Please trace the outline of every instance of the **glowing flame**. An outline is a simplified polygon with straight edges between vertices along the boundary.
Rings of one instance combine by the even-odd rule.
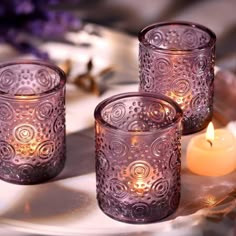
[[[131,139],[131,143],[132,145],[136,145],[138,141],[138,138],[136,136],[132,136]]]
[[[212,122],[210,122],[207,128],[206,135],[206,140],[211,142],[212,143],[213,143],[215,135],[214,134],[214,127]]]
[[[139,181],[138,179],[134,185],[135,192],[139,195],[143,196],[142,195],[144,194],[146,185],[144,181],[141,179],[139,179]]]

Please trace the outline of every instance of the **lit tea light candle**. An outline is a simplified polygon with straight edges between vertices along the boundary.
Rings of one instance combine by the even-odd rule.
[[[178,105],[172,100],[167,97],[148,93],[140,93],[136,92],[116,95],[101,102],[95,109],[95,121],[96,126],[95,133],[96,147],[95,151],[96,159],[96,176],[97,198],[99,206],[103,212],[114,219],[130,223],[144,223],[153,222],[162,219],[175,211],[178,207],[180,196],[180,141],[181,133],[182,111]]]
[[[158,93],[168,96],[178,103],[184,113],[182,133],[187,134],[194,133],[206,127],[212,116],[212,112],[214,71],[214,64],[216,36],[211,30],[202,25],[189,22],[173,22],[158,23],[150,25],[141,30],[139,34],[139,71],[140,77],[139,92]],[[198,82],[200,78],[201,82]]]
[[[62,171],[65,161],[65,87],[66,79],[64,74],[60,69],[53,65],[38,61],[23,61],[21,62],[14,62],[5,64],[1,64],[0,69],[0,179],[13,183],[20,184],[34,184],[46,181],[54,177]]]
[[[196,136],[192,138],[188,146],[187,151],[187,166],[192,172],[200,175],[209,176],[220,176],[228,174],[235,170],[236,164],[236,141],[234,137],[231,132],[225,129],[220,129],[214,130],[213,123],[212,125],[212,121],[208,126],[206,134],[201,134]]]

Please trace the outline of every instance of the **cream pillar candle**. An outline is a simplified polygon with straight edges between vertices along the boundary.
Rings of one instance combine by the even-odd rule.
[[[236,164],[236,141],[234,137],[231,132],[225,129],[218,129],[214,131],[214,128],[211,122],[208,127],[206,135],[203,134],[197,135],[191,139],[187,149],[187,166],[193,173],[206,176],[218,176],[225,175],[235,170]]]

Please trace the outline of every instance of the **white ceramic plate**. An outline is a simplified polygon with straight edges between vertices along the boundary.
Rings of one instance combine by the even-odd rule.
[[[90,47],[73,46],[55,43],[42,44],[42,48],[48,51],[53,59],[60,61],[70,58],[75,62],[72,74],[84,71],[86,62],[92,57],[94,62],[94,73],[109,65],[114,65],[117,71],[112,80],[107,82],[109,86],[107,91],[100,97],[83,93],[71,85],[67,85],[67,161],[66,166],[62,173],[52,181],[44,184],[31,186],[20,186],[0,181],[1,192],[0,197],[0,231],[1,235],[12,235],[16,236],[29,235],[99,235],[103,236],[110,235],[116,236],[120,235],[139,236],[157,235],[162,236],[175,235],[201,235],[205,232],[219,232],[223,231],[225,236],[232,231],[233,222],[223,217],[216,225],[211,217],[218,216],[215,211],[220,207],[225,212],[232,211],[235,201],[229,193],[235,188],[236,174],[215,178],[197,176],[190,173],[185,167],[185,153],[187,144],[191,136],[184,137],[182,143],[183,151],[182,164],[182,196],[180,205],[176,213],[161,222],[145,225],[132,225],[119,222],[111,219],[101,212],[97,205],[95,189],[94,156],[94,147],[93,128],[93,111],[98,102],[111,95],[122,92],[137,90],[137,84],[129,85],[119,85],[124,83],[137,81],[137,56],[138,48],[136,39],[101,27],[88,25],[84,32],[77,34],[69,34],[68,39],[79,44],[90,43]],[[91,35],[94,26],[101,36]],[[221,199],[229,198],[227,204],[222,204]]]

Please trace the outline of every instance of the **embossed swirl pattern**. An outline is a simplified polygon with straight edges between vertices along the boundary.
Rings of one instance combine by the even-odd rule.
[[[167,153],[168,150],[171,149],[170,142],[170,140],[168,140],[165,138],[164,138],[160,137],[162,138],[157,138],[151,145],[151,150],[154,156],[155,156],[159,157],[165,153]]]
[[[156,197],[159,199],[165,197],[169,190],[169,184],[167,179],[163,179],[163,178],[158,180],[153,183],[151,188],[154,195]]]
[[[154,63],[155,63],[155,72],[157,75],[164,76],[170,75],[172,72],[172,63],[166,58],[159,58],[157,59],[156,59]]]
[[[179,78],[174,80],[171,86],[173,93],[177,96],[181,97],[185,96],[190,92],[191,88],[191,84],[189,80],[187,79]]]
[[[55,133],[61,133],[63,130],[64,132],[65,122],[64,112],[60,114],[59,114],[55,121],[53,125],[53,129]]]
[[[116,104],[115,104],[111,112],[111,120],[115,123],[116,123],[122,120],[125,115],[126,111],[125,106],[123,103],[118,103]]]
[[[169,163],[169,167],[172,169],[176,168],[179,164],[180,166],[180,161],[179,156],[180,156],[178,152],[179,151],[175,151],[178,153],[172,153],[172,155],[170,157]]]
[[[31,176],[34,171],[35,171],[33,166],[29,164],[22,164],[24,165],[20,165],[18,168],[18,169],[20,176],[26,177],[26,178]]]
[[[166,103],[159,101],[154,101],[150,99],[144,106],[141,101],[133,104],[127,100],[127,104],[121,103],[117,103],[113,106],[109,106],[104,108],[102,112],[102,116],[105,121],[110,125],[125,131],[134,132],[148,131],[153,130],[171,123],[176,116],[176,112],[174,108]],[[115,148],[114,154],[119,150],[119,148]],[[119,146],[125,146],[123,144]]]
[[[42,69],[38,70],[35,76],[37,81],[40,85],[44,87],[49,88],[52,86],[52,81],[51,77],[49,73],[46,69]]]
[[[166,116],[165,112],[166,113],[164,108],[162,104],[157,102],[152,104],[149,107],[149,112],[151,119],[159,123],[159,122],[163,122],[165,119],[165,114]]]
[[[191,49],[197,47],[198,44],[199,46],[198,40],[198,36],[196,32],[193,30],[189,29],[185,31],[184,31],[181,37],[181,42],[183,50],[184,49]]]
[[[15,155],[15,151],[13,147],[13,146],[8,143],[4,141],[0,141],[0,159],[3,160],[9,160],[13,159]]]
[[[0,75],[0,89],[4,90],[3,91],[7,90],[8,91],[16,80],[16,75],[12,70],[8,69],[7,69],[3,71],[2,72]]]
[[[147,90],[148,91],[154,89],[155,89],[154,78],[150,76],[146,76],[145,79],[142,79],[143,84],[145,91]]]
[[[35,128],[31,125],[21,124],[23,125],[20,125],[16,127],[15,127],[14,131],[14,135],[17,141],[19,141],[21,143],[28,143],[33,139],[35,138],[35,132],[36,134]]]
[[[151,168],[150,164],[144,161],[135,161],[130,164],[127,169],[127,173],[130,173],[130,176],[135,180],[144,180],[148,178],[149,177],[151,172]]]
[[[206,102],[206,97],[205,93],[201,93],[193,97],[193,99],[191,101],[190,105],[193,111],[196,111],[204,107],[204,106]]]
[[[39,120],[44,120],[49,119],[53,112],[53,104],[51,102],[47,101],[45,102],[44,102],[40,104],[39,105],[36,109],[36,115]]]
[[[137,219],[141,219],[149,216],[151,211],[151,209],[149,205],[147,203],[143,202],[138,202],[140,203],[136,203],[131,206],[132,208],[131,213],[133,218]]]
[[[175,29],[167,26],[168,27],[162,27],[159,29],[152,29],[146,33],[145,37],[148,42],[155,47],[165,49],[165,48],[179,50],[185,50],[196,49],[204,45],[205,47],[209,42],[210,38],[208,34],[202,31],[194,29],[192,29],[188,27],[176,27]]]
[[[157,30],[152,30],[147,37],[150,39],[150,43],[156,46],[159,46],[163,41],[164,37],[162,32]]]
[[[128,193],[128,189],[126,185],[122,182],[117,179],[111,179],[109,182],[110,186],[110,190],[114,197],[120,199],[124,198]]]
[[[207,68],[207,65],[208,61],[206,56],[203,56],[201,55],[197,57],[193,60],[192,69],[192,70],[195,74],[202,75]]]
[[[148,124],[144,121],[140,120],[136,120],[131,122],[130,123],[128,127],[128,130],[131,131],[143,131],[148,130]]]
[[[97,171],[101,172],[101,173],[109,170],[109,163],[106,158],[104,153],[101,151],[99,151],[96,156],[97,157],[96,161],[96,165]]]
[[[58,75],[51,69],[45,69],[41,67],[43,66],[38,66],[32,67],[32,65],[16,65],[14,66],[9,66],[9,68],[2,70],[0,68],[0,91],[5,94],[26,95],[33,95],[48,91],[56,87],[60,83],[60,79]]]
[[[12,120],[14,116],[14,112],[13,109],[10,104],[9,104],[5,102],[1,102],[0,105],[0,120],[6,122]]]
[[[111,151],[113,156],[118,157],[122,157],[126,155],[128,151],[128,148],[126,144],[124,144],[126,143],[122,141],[117,139],[115,139],[111,141],[109,147]]]
[[[37,150],[38,156],[39,158],[44,160],[49,159],[54,155],[55,149],[55,143],[53,141],[49,140],[48,140],[46,141],[45,141],[39,144],[38,148],[37,146]]]

